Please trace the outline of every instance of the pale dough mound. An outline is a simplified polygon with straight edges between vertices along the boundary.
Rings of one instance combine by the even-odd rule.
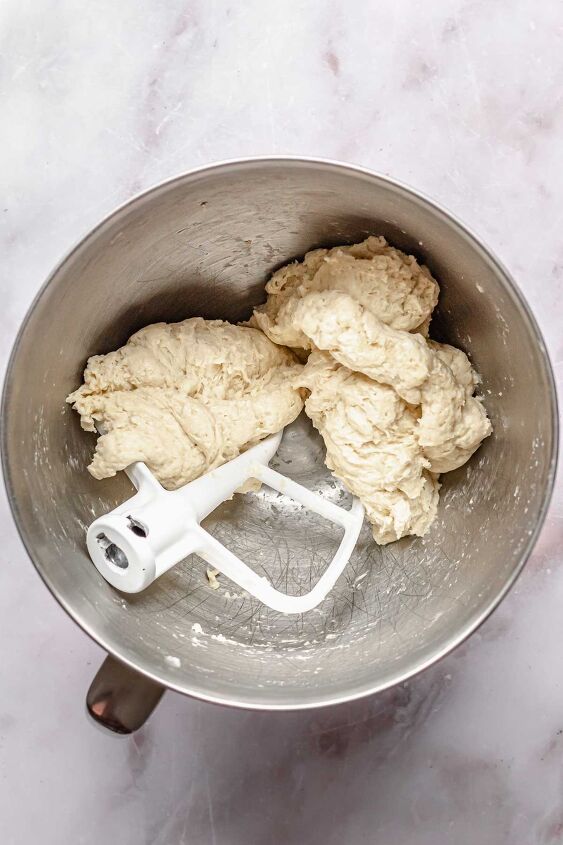
[[[323,438],[327,449],[326,464],[352,493],[361,499],[373,528],[374,539],[382,545],[409,534],[423,535],[436,515],[439,486],[436,475],[428,471],[429,463],[420,449],[417,433],[418,420],[415,409],[407,405],[392,388],[342,366],[329,354],[316,351],[311,353],[306,365],[296,382],[311,391],[304,408]]]
[[[418,443],[432,471],[438,473],[450,471],[464,464],[491,431],[491,426],[481,402],[473,396],[477,378],[465,354],[452,347],[425,340],[422,336],[390,328],[347,294],[334,291],[311,293],[297,303],[294,313],[294,324],[304,332],[318,349],[326,350],[338,362],[380,384],[389,385],[407,403],[420,406],[420,418],[417,428]]]
[[[325,441],[329,469],[363,502],[377,542],[383,544],[410,534],[424,536],[436,516],[439,490],[438,475],[463,465],[493,430],[480,400],[473,395],[479,379],[463,351],[427,339],[429,322],[438,297],[438,286],[425,267],[397,250],[388,247],[383,238],[370,238],[357,246],[309,252],[302,263],[294,263],[277,271],[267,285],[267,303],[254,311],[253,320],[272,340],[303,350],[313,350],[296,383],[310,391],[304,408]]]
[[[172,490],[225,462],[295,419],[303,406],[302,393],[309,392],[304,408],[325,441],[327,466],[364,505],[377,543],[384,544],[411,534],[424,536],[436,515],[439,495],[438,475],[463,465],[493,429],[480,400],[473,395],[479,379],[463,351],[426,339],[431,316],[438,299],[438,286],[426,267],[374,236],[354,246],[315,250],[274,273],[266,287],[268,297],[246,327],[195,318],[175,324],[155,324],[136,333],[117,351],[88,359],[83,385],[66,399],[80,413],[83,429],[102,429],[89,470],[97,478],[109,477],[135,461],[144,461],[165,487]],[[286,346],[293,348],[307,362],[303,367]]]
[[[143,461],[167,489],[174,489],[233,458],[268,435],[280,430],[298,416],[303,406],[301,394],[293,382],[302,368],[289,351],[275,345],[259,331],[222,322],[193,318],[174,324],[154,324],[135,333],[124,346],[114,352],[89,358],[84,375],[84,384],[66,399],[80,413],[82,428],[94,432],[99,425],[105,432],[98,440],[89,472],[96,478],[110,477],[135,461]]]
[[[318,249],[307,253],[303,261],[290,264],[276,271],[266,285],[267,299],[266,304],[255,309],[250,325],[258,327],[275,343],[306,350],[312,348],[310,338],[295,325],[293,311],[298,301],[309,293],[317,291],[334,290],[346,292],[366,309],[387,325],[400,330],[426,332],[430,316],[438,300],[438,285],[426,267],[418,264],[415,258],[389,246],[383,237],[370,236],[362,243],[330,249]]]

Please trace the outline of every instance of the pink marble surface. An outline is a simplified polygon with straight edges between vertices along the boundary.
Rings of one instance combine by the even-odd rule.
[[[547,338],[559,384],[563,381],[562,295],[563,291],[563,8],[557,0],[434,0],[430,5],[401,0],[356,3],[250,0],[240,3],[142,0],[83,4],[4,0],[0,7],[2,96],[0,244],[2,257],[0,354],[3,366],[18,326],[36,290],[62,253],[112,207],[141,189],[192,166],[227,157],[265,153],[295,153],[344,159],[372,167],[425,191],[456,212],[500,255],[524,290]],[[385,843],[529,845],[563,843],[563,487],[559,482],[546,525],[528,567],[505,603],[468,643],[413,682],[379,697],[335,709],[301,714],[273,715],[230,711],[168,694],[152,719],[134,738],[118,739],[104,735],[86,719],[82,697],[103,654],[61,611],[38,579],[17,538],[3,495],[0,504],[3,550],[0,572],[0,825],[2,845],[118,842],[122,845],[210,845]]]

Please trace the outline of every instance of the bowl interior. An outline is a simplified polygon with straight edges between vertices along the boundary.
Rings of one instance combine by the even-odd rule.
[[[171,686],[210,699],[264,707],[306,706],[347,698],[389,685],[417,671],[464,637],[493,606],[518,571],[545,507],[554,467],[554,393],[544,347],[531,318],[501,268],[466,231],[427,201],[375,175],[322,162],[261,160],[229,164],[186,175],[137,198],[100,225],[62,263],[35,302],[17,342],[7,381],[4,412],[4,459],[11,502],[23,538],[40,573],[74,618],[109,650]],[[426,539],[407,539],[380,549],[367,528],[334,592],[315,610],[303,616],[285,616],[266,609],[222,576],[217,591],[208,586],[203,562],[192,556],[140,595],[128,596],[116,592],[98,574],[85,552],[85,531],[91,520],[132,494],[125,476],[97,483],[85,470],[94,444],[63,400],[79,383],[87,356],[117,348],[135,330],[154,321],[172,321],[195,315],[235,321],[247,317],[253,305],[263,300],[263,284],[273,269],[314,247],[359,241],[372,232],[426,261],[442,287],[434,334],[467,351],[483,378],[482,391],[495,431],[466,467],[444,476],[438,519]],[[332,555],[339,538],[337,529],[267,489],[226,502],[207,521],[208,529],[280,588],[297,594],[310,588]],[[287,430],[274,467],[335,501],[347,502],[347,494],[324,467],[322,441],[303,417]]]

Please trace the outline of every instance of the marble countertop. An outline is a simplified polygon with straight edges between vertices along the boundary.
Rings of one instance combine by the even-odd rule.
[[[42,4],[3,0],[0,9],[2,99],[0,245],[2,255],[0,356],[4,366],[19,323],[44,278],[64,251],[113,207],[141,189],[195,165],[229,157],[271,153],[316,155],[360,163],[411,184],[452,209],[498,253],[522,287],[545,333],[560,386],[563,380],[563,166],[563,10],[558,0],[434,0],[430,5],[404,0],[354,3],[257,0],[134,0]],[[169,694],[141,732],[124,740],[103,734],[85,717],[83,697],[103,653],[67,618],[43,586],[23,551],[2,493],[0,520],[2,529],[0,677],[0,821],[2,845],[116,842],[122,845],[219,845],[380,843],[529,845],[563,843],[563,486],[560,481],[537,549],[514,590],[493,616],[463,647],[404,687],[338,709],[282,715],[232,711]]]

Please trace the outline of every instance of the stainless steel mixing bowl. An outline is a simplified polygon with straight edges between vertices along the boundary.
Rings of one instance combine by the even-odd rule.
[[[211,701],[254,708],[286,709],[311,707],[352,699],[396,684],[437,660],[472,632],[504,596],[528,557],[546,511],[556,465],[557,423],[553,378],[542,337],[519,291],[495,257],[456,220],[429,200],[386,178],[357,168],[323,161],[273,158],[229,162],[184,174],[132,200],[100,224],[59,265],[34,301],[15,344],[6,379],[2,451],[9,497],[23,541],[40,575],[73,619],[116,659],[99,674],[88,699],[93,713],[117,729],[130,730],[140,723],[165,686]],[[392,243],[424,260],[441,284],[440,309],[434,324],[437,335],[468,351],[483,378],[482,391],[495,431],[467,466],[444,477],[438,519],[426,539],[406,539],[380,549],[367,528],[335,590],[317,610],[300,617],[280,615],[257,603],[223,578],[219,590],[209,589],[202,561],[191,557],[140,595],[120,595],[100,577],[86,553],[85,530],[94,517],[114,507],[131,492],[125,476],[98,483],[85,471],[94,444],[63,399],[79,384],[87,356],[117,348],[135,330],[154,321],[172,321],[195,315],[239,321],[264,297],[264,282],[273,269],[315,247],[359,241],[369,233],[384,234]],[[207,522],[220,539],[284,590],[307,590],[332,554],[338,539],[336,530],[268,490],[225,503]],[[339,502],[347,497],[323,465],[323,445],[305,418],[287,430],[277,462],[282,471]]]

